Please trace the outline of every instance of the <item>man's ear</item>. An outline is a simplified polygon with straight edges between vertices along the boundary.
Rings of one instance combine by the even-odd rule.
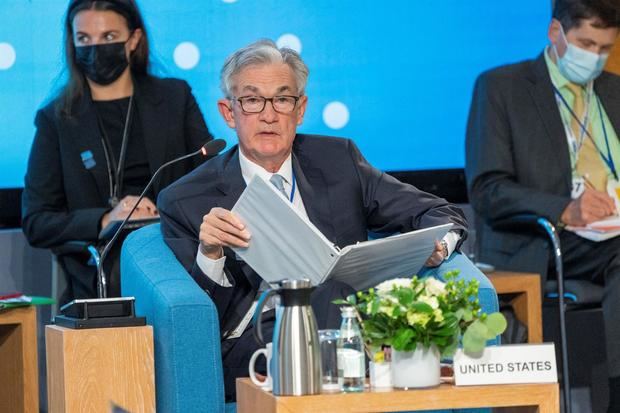
[[[550,42],[556,45],[556,48],[558,45],[558,40],[561,35],[560,31],[561,29],[561,25],[560,21],[556,19],[552,19],[551,23],[549,24],[548,33],[548,38]]]
[[[297,125],[301,125],[302,124],[306,109],[308,100],[307,95],[302,95],[299,100],[298,102],[297,121]]]
[[[232,106],[232,102],[228,99],[220,99],[217,103],[219,111],[226,123],[230,128],[235,129],[236,125],[235,126],[234,114]]]

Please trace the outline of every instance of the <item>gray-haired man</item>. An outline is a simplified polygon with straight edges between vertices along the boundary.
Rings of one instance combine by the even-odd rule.
[[[308,70],[298,54],[289,49],[278,49],[272,41],[259,41],[236,52],[227,59],[221,73],[224,98],[218,101],[218,107],[227,124],[236,131],[239,145],[211,160],[164,191],[158,203],[165,240],[196,281],[213,299],[219,312],[227,400],[234,400],[234,378],[248,375],[248,359],[257,347],[247,320],[262,280],[245,262],[237,260],[231,246],[245,247],[253,240],[240,218],[229,211],[255,174],[269,180],[277,174],[291,203],[315,224],[327,238],[340,247],[366,240],[368,231],[387,233],[404,232],[450,222],[454,224],[455,232],[450,232],[437,246],[426,265],[444,270],[467,267],[464,273],[473,274],[477,270],[459,253],[447,259],[464,237],[466,224],[461,212],[444,200],[402,183],[369,165],[351,140],[296,134],[296,127],[302,123],[308,100],[304,92]],[[353,288],[343,284],[329,281],[313,292],[312,304],[320,328],[336,328],[341,320],[338,308],[331,304],[332,299],[351,293]]]

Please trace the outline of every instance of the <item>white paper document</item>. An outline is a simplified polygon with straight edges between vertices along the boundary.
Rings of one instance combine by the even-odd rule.
[[[232,209],[246,225],[251,234],[251,239],[248,248],[233,248],[237,254],[257,272],[265,281],[272,283],[287,279],[309,278],[313,285],[319,285],[328,278],[333,278],[347,283],[357,289],[364,289],[374,286],[387,279],[412,276],[419,271],[434,249],[434,241],[442,239],[453,225],[447,224],[375,240],[362,242],[340,249],[334,245],[273,186],[259,177],[255,176]]]
[[[620,235],[620,217],[616,216],[612,216],[589,224],[585,227],[577,227],[567,226],[567,230],[571,231],[584,238],[598,242],[613,238]]]

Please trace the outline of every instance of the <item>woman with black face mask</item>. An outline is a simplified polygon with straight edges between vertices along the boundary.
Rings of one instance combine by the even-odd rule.
[[[57,97],[37,113],[35,123],[37,130],[30,154],[23,197],[23,230],[32,246],[54,249],[75,240],[97,243],[99,233],[112,222],[126,218],[154,171],[165,162],[199,148],[207,141],[212,139],[188,84],[182,80],[157,78],[149,74],[149,46],[144,23],[134,0],[73,0],[69,2],[65,23],[65,46],[68,81]],[[76,298],[96,298],[96,270],[86,253],[59,256],[60,263],[68,277],[68,292],[61,298],[61,303]],[[194,158],[174,165],[165,170],[132,215],[132,219],[158,217],[154,202],[160,190],[195,167],[202,160]],[[105,268],[108,275],[108,296],[119,296],[118,259],[121,245],[119,241],[108,257]]]

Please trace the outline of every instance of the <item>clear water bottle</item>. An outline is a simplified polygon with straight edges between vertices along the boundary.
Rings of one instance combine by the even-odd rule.
[[[361,392],[364,390],[365,376],[365,360],[364,345],[359,326],[354,308],[350,307],[341,307],[342,320],[338,342],[337,360],[339,375],[343,380],[342,385],[342,390],[346,392]]]

